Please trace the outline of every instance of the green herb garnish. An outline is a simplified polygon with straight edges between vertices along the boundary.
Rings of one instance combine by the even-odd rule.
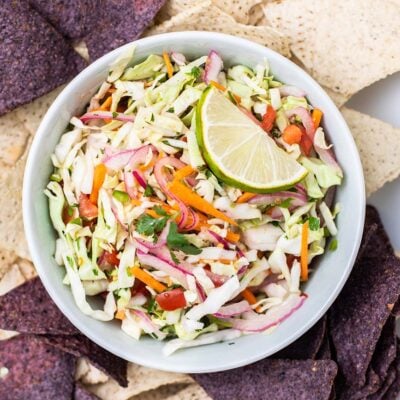
[[[330,243],[329,246],[329,250],[331,251],[335,251],[338,247],[338,240],[335,238],[333,238]]]
[[[127,193],[123,191],[118,190],[114,190],[112,194],[115,199],[122,203],[124,203],[128,202],[130,198],[129,197],[128,193]]]
[[[146,185],[145,192],[144,190],[144,195],[145,197],[149,197],[155,194],[153,189],[150,185]]]
[[[309,226],[310,230],[315,231],[319,230],[320,226],[320,219],[315,217],[312,217],[312,216],[308,219],[309,223]]]
[[[149,236],[159,233],[162,231],[166,224],[168,219],[167,217],[158,218],[154,218],[146,214],[139,216],[137,221],[136,228],[137,232],[144,235]]]
[[[185,236],[179,233],[178,232],[177,224],[172,221],[167,237],[167,244],[170,250],[180,250],[187,254],[196,255],[201,253],[201,249],[200,249],[193,245],[187,240]]]

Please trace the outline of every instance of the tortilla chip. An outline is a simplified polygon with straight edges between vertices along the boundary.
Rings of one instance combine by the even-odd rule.
[[[107,375],[91,364],[89,362],[86,357],[82,357],[78,359],[77,366],[75,374],[75,380],[79,380],[86,385],[90,385],[107,382],[110,379]]]
[[[252,25],[257,26],[267,25],[268,21],[266,20],[263,8],[264,6],[263,2],[259,2],[261,3],[256,4],[252,7],[251,8],[249,12],[249,17],[247,23],[248,25]]]
[[[86,337],[82,335],[59,336],[51,335],[46,335],[43,339],[46,343],[72,355],[76,357],[87,357],[90,362],[96,367],[118,382],[120,386],[127,387],[127,361],[120,358],[112,354],[96,344]]]
[[[341,111],[355,139],[360,155],[363,166],[366,185],[367,195],[371,194],[382,187],[385,183],[393,180],[400,175],[400,129],[393,128],[392,126],[384,122],[361,113],[344,107]]]
[[[161,387],[159,389],[140,394],[132,399],[130,400],[212,400],[210,396],[197,384],[193,382],[193,384],[183,386],[181,385],[169,385]]]
[[[366,373],[380,336],[382,328],[391,313],[394,304],[397,300],[400,292],[400,261],[386,250],[387,246],[386,238],[381,236],[379,232],[383,228],[380,224],[377,233],[370,241],[362,256],[356,264],[350,277],[340,295],[330,310],[329,322],[331,338],[336,352],[337,361],[345,379],[346,384],[350,386],[363,387],[366,382]]]
[[[328,400],[331,392],[334,379],[337,373],[337,366],[335,362],[330,360],[282,360],[266,359],[248,366],[228,371],[206,374],[194,374],[193,377],[211,397],[220,400],[229,400],[233,399],[250,400],[260,398],[260,393],[264,394],[265,399],[283,400],[294,399],[311,399]]]
[[[120,46],[138,38],[151,22],[166,0],[109,0],[102,3],[99,17],[95,29],[91,30],[83,39],[86,43],[91,61]]]
[[[0,248],[0,281],[10,268],[16,261],[17,260],[17,256],[14,252]]]
[[[74,400],[100,400],[99,397],[98,397],[89,391],[82,385],[78,383],[75,384],[74,395]]]
[[[19,259],[18,264],[20,271],[26,280],[30,280],[37,276],[37,273],[33,264],[33,263],[27,260],[23,259]]]
[[[24,233],[22,213],[22,186],[24,170],[26,160],[27,152],[20,158],[14,167],[3,167],[0,172],[0,185],[3,189],[0,198],[0,242],[3,249],[13,251],[19,256],[23,258],[29,259],[30,257],[28,248]]]
[[[161,24],[147,31],[146,36],[160,33],[190,30],[201,30],[219,32],[230,34],[245,38],[266,46],[286,56],[290,54],[289,51],[288,43],[285,37],[271,27],[263,26],[257,27],[240,24],[236,22],[233,18],[213,5],[212,1],[208,0],[201,3],[197,6],[192,7],[188,10],[184,11]]]
[[[0,341],[8,340],[9,339],[13,337],[18,335],[19,333],[15,331],[4,330],[0,329]]]
[[[6,293],[11,291],[26,281],[20,270],[17,264],[13,264],[5,274],[2,278],[0,282],[0,296],[6,295]],[[3,328],[14,330],[14,328],[5,326],[0,326]],[[0,315],[4,311],[0,309]],[[0,297],[0,303],[0,305],[2,301]]]
[[[54,0],[50,1],[46,0],[28,0],[32,7],[47,20],[63,35],[71,39],[78,39],[86,35],[91,29],[95,28],[101,7],[98,1],[94,0]]]
[[[18,106],[26,103],[52,90],[75,76],[84,65],[84,61],[79,56],[65,40],[50,24],[25,2],[21,1],[7,1],[0,4],[0,19],[2,23],[0,27],[0,37],[5,38],[0,43],[0,65],[4,66],[2,70],[2,88],[0,96],[0,115],[10,111]]]
[[[384,400],[390,400],[397,399],[399,394],[400,394],[400,356],[398,355],[394,363],[394,366],[396,370],[396,376],[394,380],[391,384],[382,398]],[[400,348],[398,344],[397,353],[400,354]]]
[[[33,334],[72,335],[80,333],[64,316],[51,299],[44,288],[39,278],[34,278],[13,290],[5,295],[0,297],[0,329],[14,330],[22,333]]]
[[[364,400],[369,396],[375,394],[379,390],[380,384],[380,380],[378,375],[371,369],[369,369],[366,376],[366,381],[364,385],[360,387],[353,385],[345,385],[341,387],[336,387],[337,398],[344,400]]]
[[[0,398],[4,400],[51,399],[64,400],[71,400],[73,392],[74,384],[73,380],[75,364],[75,358],[56,349],[46,346],[39,338],[21,335],[1,343],[0,350],[0,367],[8,368],[8,373],[2,378],[0,378]]]
[[[400,70],[400,54],[398,41],[392,39],[398,30],[398,21],[400,17],[400,8],[395,4],[389,1],[384,3],[361,0],[350,1],[346,0],[320,0],[316,2],[300,0],[285,0],[280,2],[272,2],[266,5],[264,9],[268,19],[272,26],[281,31],[290,38],[292,51],[305,65],[312,75],[323,85],[337,92],[347,95],[351,95],[374,82]]]
[[[308,359],[315,359],[316,356],[322,344],[325,334],[327,321],[325,315],[321,320],[316,323],[313,327],[302,336],[293,343],[277,353],[273,355],[273,358],[288,359],[295,359],[299,360]]]
[[[38,128],[41,121],[51,105],[55,99],[65,86],[62,85],[49,93],[36,99],[32,102],[28,104],[22,106],[16,109],[15,112],[18,118],[24,125],[31,135],[35,134]]]
[[[184,383],[191,383],[194,381],[187,375],[155,370],[144,367],[132,363],[128,363],[128,388],[121,388],[115,380],[109,380],[108,382],[91,387],[91,391],[102,399],[125,400],[144,392],[158,388],[164,385]]]
[[[371,367],[377,374],[382,382],[384,381],[387,375],[390,366],[396,358],[397,346],[397,340],[395,328],[396,328],[395,318],[391,316],[387,321],[385,325],[382,330],[381,335],[376,347],[375,352],[371,361]]]
[[[230,15],[238,22],[242,24],[249,24],[250,10],[251,12],[252,7],[262,3],[262,0],[212,0],[212,3],[220,9]]]
[[[332,354],[330,340],[329,335],[327,330],[326,332],[321,345],[315,358],[319,360],[327,360],[332,359]]]
[[[2,144],[0,148],[0,163],[10,166],[14,165],[18,161],[25,151],[30,133],[19,119],[15,111],[14,111],[6,115],[0,117],[0,140]]]
[[[396,362],[394,362],[390,367],[387,373],[385,380],[378,390],[377,391],[377,392],[368,397],[368,400],[381,400],[385,395],[388,391],[392,384],[395,382],[397,374],[396,367]]]

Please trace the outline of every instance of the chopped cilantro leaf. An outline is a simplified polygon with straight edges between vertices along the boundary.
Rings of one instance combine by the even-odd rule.
[[[319,230],[320,226],[320,219],[315,217],[312,217],[312,216],[308,219],[309,223],[309,226],[310,230],[315,231]]]
[[[153,298],[151,298],[148,303],[147,308],[148,313],[152,313],[153,312],[156,305],[155,299]]]
[[[279,223],[279,221],[271,221],[271,224],[276,227],[280,226]]]
[[[82,225],[82,220],[79,216],[78,218],[76,218],[69,222],[72,224],[81,225]]]
[[[167,244],[170,250],[180,250],[187,254],[197,255],[201,253],[201,249],[200,249],[193,245],[189,243],[185,236],[179,233],[178,234],[178,229],[176,223],[172,222],[167,236]]]
[[[338,247],[338,240],[335,238],[333,238],[330,243],[329,246],[329,250],[331,251],[335,251]]]
[[[117,118],[119,114],[118,112],[112,112],[112,116],[113,118]]]
[[[176,256],[174,252],[170,250],[170,254],[173,261],[178,264],[179,262],[179,260]]]
[[[200,77],[201,73],[201,69],[199,67],[195,66],[191,69],[191,70],[190,74],[196,79]]]
[[[153,207],[154,211],[160,216],[164,216],[168,217],[169,216],[167,212],[160,206],[157,205]]]
[[[153,195],[154,195],[154,191],[152,187],[150,185],[146,185],[145,192],[144,190],[144,195],[145,197],[149,197]]]
[[[291,204],[292,200],[292,198],[288,198],[279,203],[277,203],[277,206],[283,208],[289,208]]]
[[[142,234],[147,236],[151,236],[155,234],[156,233],[160,233],[165,226],[167,222],[168,218],[165,217],[161,218],[154,218],[146,214],[144,214],[139,217],[136,225],[136,229],[139,234]]]
[[[172,113],[174,113],[175,112],[174,107],[170,107],[167,111],[167,112]]]

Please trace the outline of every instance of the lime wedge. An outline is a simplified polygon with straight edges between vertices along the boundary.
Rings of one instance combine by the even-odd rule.
[[[305,177],[307,170],[278,146],[258,124],[252,120],[219,91],[210,86],[204,92],[198,104],[196,114],[196,136],[203,156],[209,167],[216,176],[228,184],[248,191],[261,193],[281,190],[291,187]]]

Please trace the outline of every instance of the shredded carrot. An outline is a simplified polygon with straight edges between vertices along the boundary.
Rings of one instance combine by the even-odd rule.
[[[148,164],[144,164],[139,166],[138,169],[142,171],[145,171],[151,168],[155,165],[156,161],[156,160],[153,156],[153,158]]]
[[[107,171],[107,167],[103,164],[99,164],[95,167],[94,172],[92,191],[90,195],[90,200],[92,204],[97,204],[99,190],[103,184]]]
[[[158,281],[154,278],[148,273],[142,269],[136,266],[129,269],[133,276],[134,276],[141,281],[156,291],[160,293],[166,290],[167,288],[165,285]]]
[[[163,57],[167,70],[168,76],[170,79],[173,75],[173,68],[171,63],[170,58],[167,52],[164,51],[163,53]]]
[[[240,235],[231,231],[227,231],[226,239],[231,242],[238,242],[240,238]]]
[[[112,96],[109,96],[101,105],[99,108],[99,110],[103,110],[101,111],[107,110],[107,111],[109,110],[112,103]]]
[[[302,226],[301,248],[300,265],[301,263],[301,280],[303,281],[307,281],[308,279],[308,244],[309,224],[307,220]]]
[[[316,108],[312,110],[312,119],[314,123],[315,129],[317,129],[320,125],[323,114],[323,113],[320,109]]]
[[[190,175],[196,171],[189,165],[186,165],[186,166],[176,171],[174,176],[174,180],[181,180],[186,177]]]
[[[246,202],[252,198],[256,196],[256,194],[255,193],[245,192],[236,200],[236,203],[244,203]]]
[[[120,309],[120,311],[119,309],[115,315],[115,318],[120,320],[124,320],[125,318],[125,311],[122,309]]]
[[[258,302],[257,301],[257,300],[253,293],[248,289],[244,289],[241,293],[244,299],[248,301],[248,303],[252,305]],[[258,307],[257,306],[256,311],[260,311],[260,307]]]
[[[237,226],[236,222],[217,209],[211,204],[180,182],[174,180],[168,185],[170,190],[179,198],[183,201],[188,205],[204,213],[220,219],[225,221],[235,226]]]
[[[222,91],[226,91],[228,89],[221,84],[213,80],[211,80],[210,83],[211,86],[213,86],[218,89]]]
[[[290,145],[297,144],[301,143],[302,136],[303,134],[300,128],[296,125],[292,124],[293,125],[288,125],[284,130],[282,137],[284,141]]]
[[[131,204],[135,206],[139,206],[142,205],[142,201],[138,199],[131,199]]]

